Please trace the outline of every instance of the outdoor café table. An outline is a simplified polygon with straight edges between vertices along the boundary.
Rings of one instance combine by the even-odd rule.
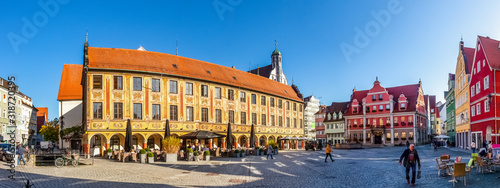
[[[452,174],[454,162],[448,162],[447,164],[446,162],[447,170],[447,175],[450,176],[452,175],[451,172]]]

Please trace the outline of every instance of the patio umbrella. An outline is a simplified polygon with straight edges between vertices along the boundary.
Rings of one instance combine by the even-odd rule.
[[[170,137],[170,130],[169,121],[167,118],[165,128],[164,138],[166,138]]]
[[[128,119],[127,122],[126,132],[125,141],[125,147],[124,145],[125,152],[131,152],[132,148],[132,132],[130,119]]]
[[[226,147],[230,149],[234,148],[233,147],[232,132],[230,123],[228,123],[226,139],[227,146]]]
[[[251,148],[255,147],[255,136],[256,138],[255,134],[254,125],[253,123],[251,127],[250,140],[250,146]]]

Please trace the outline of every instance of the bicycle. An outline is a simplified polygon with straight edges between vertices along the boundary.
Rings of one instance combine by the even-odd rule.
[[[74,159],[71,154],[63,154],[62,157],[57,158],[55,161],[55,166],[58,168],[68,165],[68,163],[71,163],[73,167],[79,166],[78,165],[78,160]]]

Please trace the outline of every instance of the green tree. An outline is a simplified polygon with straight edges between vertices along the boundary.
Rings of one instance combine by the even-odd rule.
[[[59,121],[56,117],[54,120],[47,122],[46,122],[45,126],[44,124],[40,130],[40,134],[43,136],[44,140],[49,141],[57,142],[59,139]]]

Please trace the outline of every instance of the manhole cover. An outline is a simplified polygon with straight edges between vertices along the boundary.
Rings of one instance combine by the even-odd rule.
[[[191,172],[181,172],[184,174],[189,174]]]
[[[232,183],[246,183],[247,181],[248,180],[235,179],[231,179],[227,182]]]
[[[220,174],[218,173],[208,173],[205,175],[210,176],[216,176]]]

